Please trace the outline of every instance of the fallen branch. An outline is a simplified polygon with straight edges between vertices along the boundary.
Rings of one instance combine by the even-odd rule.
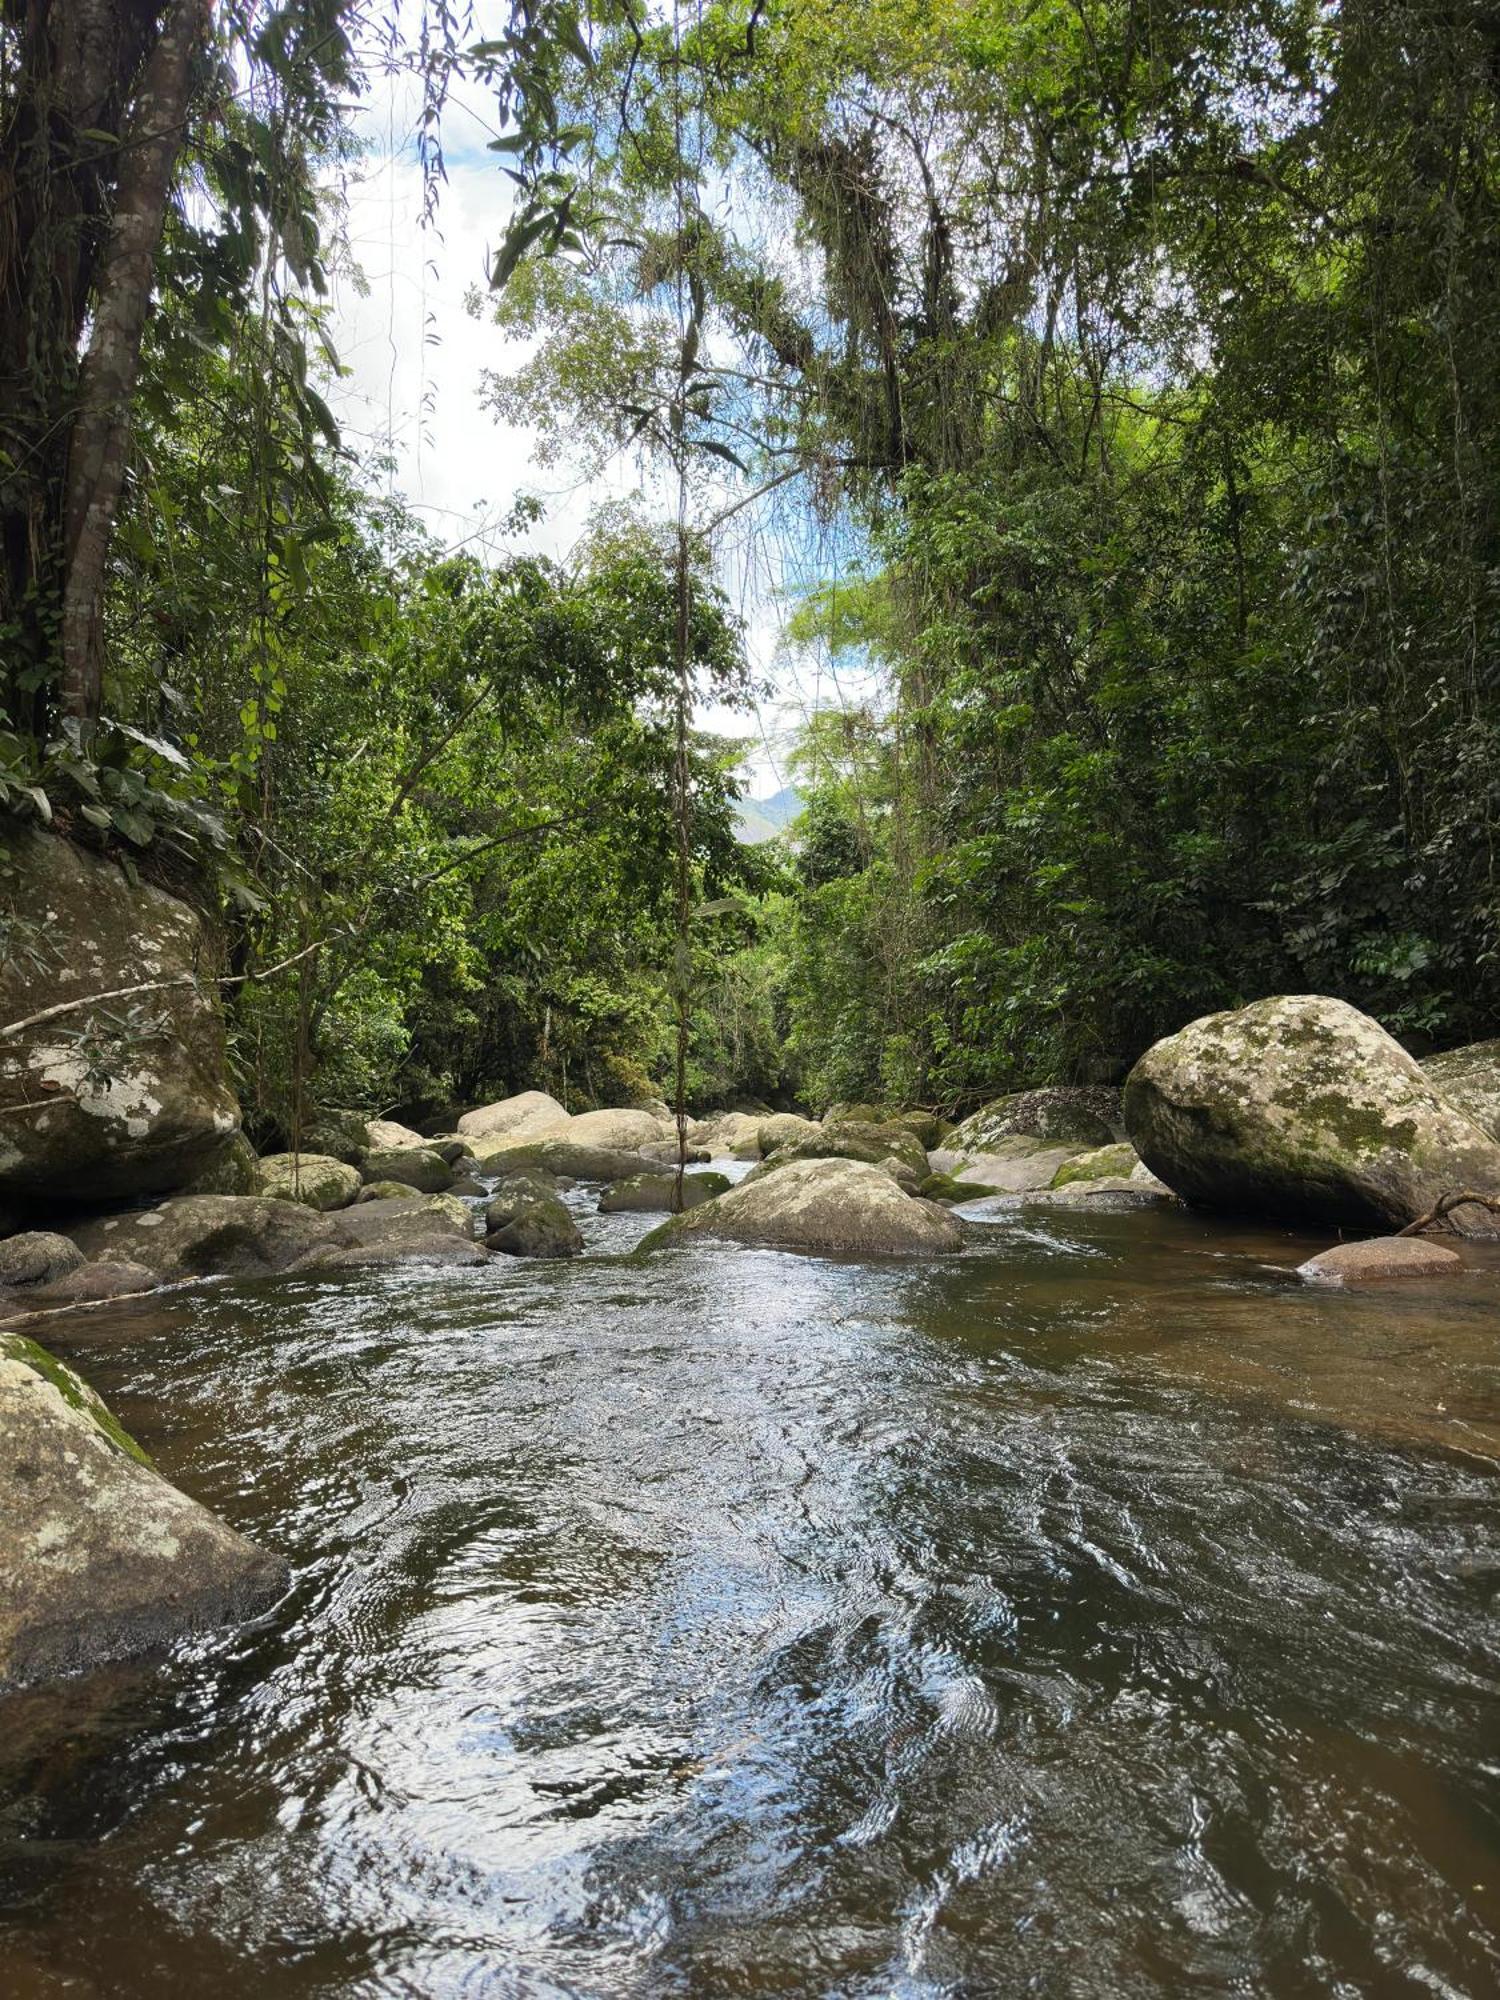
[[[67,1000],[0,1026],[0,1039],[10,1038],[59,1016],[101,1003],[179,988],[197,986],[201,976],[196,973],[189,973],[168,980],[138,983]],[[212,982],[225,986],[265,980],[305,959],[324,947],[330,940],[322,939],[270,967],[237,975],[209,976]]]
[[[1500,1213],[1500,1197],[1471,1190],[1444,1194],[1430,1210],[1396,1233],[1400,1237],[1414,1236],[1435,1225],[1445,1222],[1455,1209],[1470,1205],[1482,1207],[1492,1213]]]

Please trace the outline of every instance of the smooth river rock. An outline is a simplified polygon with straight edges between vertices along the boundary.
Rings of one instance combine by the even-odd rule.
[[[1330,1225],[1381,1228],[1413,1222],[1445,1193],[1467,1188],[1500,1195],[1500,1146],[1437,1092],[1423,1070],[1378,1024],[1343,1001],[1321,996],[1280,996],[1195,1021],[1146,1052],[1125,1083],[1125,1113],[1132,1140],[1146,1166],[1185,1200],[1220,1211]],[[1493,1218],[1473,1208],[1451,1218],[1460,1230],[1491,1233]]]
[[[370,1150],[361,1165],[366,1182],[395,1182],[414,1188],[423,1193],[442,1193],[451,1186],[455,1177],[453,1169],[440,1153],[430,1146]]]
[[[1337,1287],[1455,1274],[1463,1269],[1462,1259],[1454,1250],[1423,1238],[1392,1236],[1340,1244],[1304,1262],[1296,1273],[1305,1283]]]
[[[342,1220],[295,1202],[265,1197],[202,1196],[176,1197],[154,1209],[100,1218],[84,1223],[70,1233],[87,1257],[142,1265],[165,1282],[218,1274],[256,1276],[283,1271],[316,1249],[338,1246]]]
[[[0,1332],[0,1690],[74,1673],[159,1647],[191,1632],[242,1621],[267,1609],[288,1586],[288,1569],[281,1559],[262,1551],[162,1478],[82,1379],[24,1337]]]
[[[846,1157],[792,1160],[763,1177],[744,1182],[722,1195],[668,1221],[646,1239],[645,1247],[660,1247],[702,1237],[807,1253],[858,1256],[925,1256],[957,1251],[965,1240],[960,1225],[942,1206],[906,1195],[880,1167]]]
[[[671,1213],[674,1207],[677,1175],[657,1173],[630,1177],[606,1187],[598,1203],[599,1213],[640,1212]],[[684,1174],[682,1186],[684,1208],[695,1207],[728,1191],[732,1184],[726,1175],[716,1173]]]
[[[564,1125],[568,1122],[568,1114],[564,1106],[546,1092],[532,1090],[482,1106],[463,1114],[457,1121],[457,1130],[479,1150],[478,1141],[539,1132]]]
[[[266,1196],[296,1202],[321,1212],[344,1208],[357,1197],[364,1179],[360,1169],[330,1156],[304,1153],[267,1155],[260,1160],[261,1190]]]
[[[179,1188],[212,1165],[240,1129],[240,1111],[228,1083],[217,989],[200,971],[213,962],[198,916],[186,903],[145,882],[128,882],[118,863],[51,834],[24,828],[0,833],[0,867],[15,929],[0,969],[0,1025],[55,1004],[133,984],[162,984],[161,990],[85,1006],[0,1041],[0,1102],[27,1108],[0,1111],[0,1195],[87,1202],[147,1195]],[[103,1056],[91,1057],[83,1035],[91,1026]],[[128,1032],[117,1038],[107,1015],[132,1023]]]

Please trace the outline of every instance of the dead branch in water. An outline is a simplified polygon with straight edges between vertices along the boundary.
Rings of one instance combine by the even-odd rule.
[[[1414,1236],[1433,1226],[1446,1221],[1455,1209],[1469,1205],[1476,1205],[1494,1213],[1500,1213],[1500,1197],[1473,1191],[1463,1191],[1444,1194],[1430,1210],[1396,1233],[1400,1237]]]

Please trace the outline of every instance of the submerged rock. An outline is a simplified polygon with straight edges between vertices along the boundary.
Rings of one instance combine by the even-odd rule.
[[[964,1235],[958,1221],[937,1204],[907,1196],[880,1167],[853,1158],[795,1159],[758,1179],[749,1179],[722,1195],[668,1221],[646,1239],[646,1248],[670,1245],[700,1236],[800,1252],[862,1256],[922,1256],[959,1250]]]
[[[299,1154],[286,1153],[266,1156],[260,1161],[262,1192],[269,1197],[286,1201],[293,1201],[322,1212],[343,1208],[355,1199],[362,1185],[361,1170],[331,1157],[303,1152]]]
[[[452,1168],[438,1152],[426,1146],[388,1149],[371,1149],[363,1163],[364,1178],[369,1182],[394,1182],[415,1188],[424,1193],[439,1193],[449,1189],[455,1177]]]
[[[671,1213],[674,1207],[676,1187],[676,1174],[645,1174],[631,1177],[613,1184],[604,1191],[598,1205],[600,1213],[637,1212]],[[726,1175],[715,1173],[697,1173],[683,1176],[683,1200],[685,1208],[692,1208],[727,1191],[732,1184]]]
[[[164,1645],[188,1633],[244,1620],[265,1610],[285,1590],[290,1576],[283,1560],[262,1551],[162,1478],[85,1382],[27,1339],[0,1331],[0,1661],[0,1690],[76,1672]]]
[[[1420,1066],[1439,1093],[1490,1137],[1500,1142],[1500,1040],[1489,1040],[1450,1050],[1425,1060]]]
[[[72,1011],[0,1041],[0,1100],[29,1108],[0,1112],[0,1193],[33,1200],[103,1201],[168,1191],[212,1167],[240,1127],[240,1113],[228,1083],[216,986],[199,969],[210,957],[198,917],[186,903],[147,883],[129,881],[117,863],[53,835],[23,828],[0,836],[0,864],[13,923],[12,944],[0,965],[0,1023],[23,1018],[52,1004],[133,984],[162,982],[160,990]],[[91,1055],[83,1039],[91,1025],[107,1044],[107,1063]],[[117,1035],[106,1014],[129,1024]]]
[[[1462,1259],[1451,1249],[1421,1238],[1393,1236],[1336,1245],[1301,1264],[1296,1273],[1305,1283],[1336,1287],[1454,1274],[1463,1269]]]
[[[313,1251],[338,1245],[353,1209],[336,1218],[291,1201],[263,1197],[189,1196],[171,1200],[154,1209],[107,1217],[85,1223],[72,1231],[74,1241],[89,1257],[144,1266],[164,1282],[218,1274],[256,1276],[285,1270]]]
[[[533,1090],[491,1103],[463,1114],[457,1121],[457,1131],[481,1152],[478,1141],[533,1134],[567,1124],[569,1116],[564,1106],[547,1093]]]
[[[1124,1107],[1132,1138],[1145,1165],[1184,1199],[1222,1211],[1365,1227],[1409,1223],[1450,1190],[1500,1193],[1500,1147],[1437,1092],[1420,1067],[1379,1025],[1344,1002],[1320,996],[1285,996],[1200,1019],[1146,1052],[1127,1079]],[[1492,1220],[1470,1209],[1452,1218],[1460,1229],[1490,1230]]]

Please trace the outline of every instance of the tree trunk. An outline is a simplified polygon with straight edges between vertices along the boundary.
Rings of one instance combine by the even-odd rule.
[[[97,718],[102,688],[101,617],[106,563],[126,466],[131,407],[137,377],[155,259],[186,121],[191,63],[208,24],[210,0],[170,0],[158,38],[150,53],[122,144],[111,229],[98,282],[93,322],[69,447],[64,504],[64,572],[60,701],[64,713],[87,722]]]

